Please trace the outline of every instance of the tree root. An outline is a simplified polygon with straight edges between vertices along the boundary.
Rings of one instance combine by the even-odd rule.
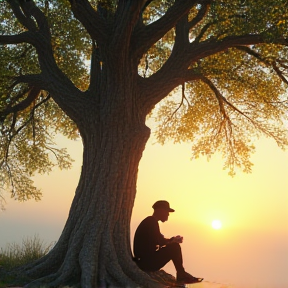
[[[75,288],[80,288],[80,284],[79,277],[75,277],[75,278],[70,277],[65,281],[63,276],[59,273],[55,273],[41,278],[33,281],[25,285],[24,288],[38,288],[44,286],[42,287],[49,288],[56,288],[60,287],[67,286]]]
[[[25,288],[40,288],[38,287],[53,288],[63,287],[66,286],[76,288],[83,288],[80,283],[80,275],[71,275],[66,273],[66,275],[62,272],[58,271],[58,272],[35,280],[26,277],[22,275],[17,275],[17,279],[12,281],[9,283],[18,286],[22,286]],[[123,277],[127,277],[126,282],[127,285],[125,287],[139,287],[160,288],[175,287],[180,288],[184,288],[184,285],[179,285],[174,277],[162,270],[155,272],[144,272],[137,270],[139,272],[129,276],[127,275]],[[107,288],[115,288],[124,287],[123,285],[119,285],[119,279],[115,279],[113,276],[108,274],[105,279],[100,282],[96,283],[90,287]],[[4,269],[0,269],[0,273],[1,279],[13,279],[11,274]],[[137,276],[137,281],[135,280]]]

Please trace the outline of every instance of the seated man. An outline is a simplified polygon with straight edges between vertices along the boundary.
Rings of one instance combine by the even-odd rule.
[[[177,272],[177,282],[184,284],[201,282],[204,278],[197,278],[186,272],[183,266],[182,254],[180,244],[183,240],[183,237],[179,236],[173,237],[170,239],[166,239],[160,232],[158,221],[164,222],[168,220],[169,212],[174,212],[175,210],[170,208],[169,202],[161,200],[156,202],[153,206],[154,212],[152,216],[149,216],[142,221],[135,232],[134,243],[134,250],[135,260],[139,268],[145,271],[158,271],[172,259]]]

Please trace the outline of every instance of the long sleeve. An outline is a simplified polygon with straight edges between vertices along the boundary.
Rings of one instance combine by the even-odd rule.
[[[135,233],[134,242],[134,254],[136,258],[143,258],[148,257],[153,253],[160,247],[167,244],[169,240],[164,238],[164,237],[160,232],[158,221],[152,216],[149,216],[142,221],[138,227]]]

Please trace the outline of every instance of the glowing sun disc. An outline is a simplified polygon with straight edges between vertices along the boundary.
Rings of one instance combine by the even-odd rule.
[[[212,224],[212,228],[215,229],[220,229],[222,226],[222,224],[220,220],[213,220],[211,226]]]

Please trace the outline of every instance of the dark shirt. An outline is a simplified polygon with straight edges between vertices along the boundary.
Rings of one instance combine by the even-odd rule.
[[[152,216],[149,216],[141,222],[136,230],[134,238],[134,254],[136,258],[141,259],[149,258],[158,249],[163,246],[167,244],[169,240],[164,238],[164,237],[160,232],[159,226],[158,222],[156,218]]]

